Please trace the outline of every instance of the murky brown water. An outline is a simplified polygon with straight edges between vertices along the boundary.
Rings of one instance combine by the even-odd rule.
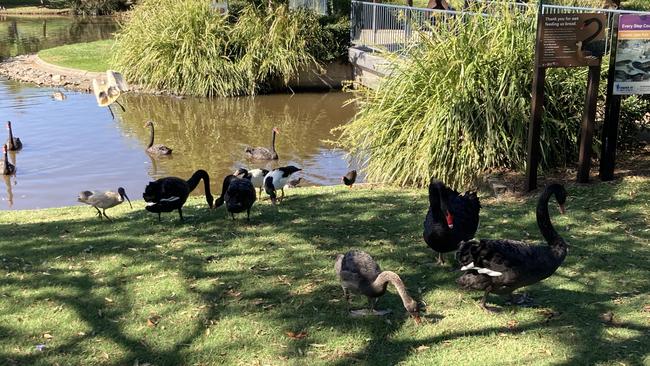
[[[0,16],[0,58],[30,53],[35,53],[42,49],[49,48],[65,44],[92,41],[111,38],[113,34],[118,28],[116,21],[109,17],[96,17],[76,18],[70,17]]]
[[[343,106],[349,95],[340,92],[258,96],[253,98],[206,99],[132,95],[124,95],[120,100],[126,108],[126,112],[116,111],[116,120],[112,120],[108,109],[98,107],[92,94],[65,92],[67,99],[60,102],[51,98],[53,89],[36,87],[0,79],[0,108],[2,121],[12,120],[15,135],[23,139],[24,149],[8,157],[17,164],[17,175],[3,179],[4,189],[0,189],[0,209],[23,209],[75,205],[78,191],[90,189],[114,189],[122,185],[133,199],[139,199],[148,181],[165,176],[178,176],[186,179],[198,168],[206,169],[212,178],[212,190],[218,190],[224,176],[239,167],[271,167],[293,164],[304,169],[301,175],[311,184],[337,184],[348,167],[344,152],[323,141],[336,138],[329,130],[350,120],[354,112],[354,106]],[[272,163],[246,161],[243,153],[245,145],[270,146],[272,126],[280,128],[276,143],[280,160]],[[156,143],[165,144],[174,150],[173,157],[152,159],[145,151],[149,135],[143,124],[150,119],[156,122]]]

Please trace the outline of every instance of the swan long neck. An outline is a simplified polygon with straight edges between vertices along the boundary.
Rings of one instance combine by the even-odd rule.
[[[4,150],[3,155],[4,155],[3,170],[6,175],[9,171],[8,154],[6,150]]]
[[[553,191],[546,189],[540,197],[537,205],[536,214],[537,223],[541,233],[547,242],[551,247],[556,256],[563,258],[566,256],[567,250],[567,245],[563,238],[558,233],[553,226],[550,219],[548,206],[550,198],[553,193]]]
[[[396,289],[403,303],[404,307],[408,309],[409,305],[414,303],[413,297],[412,299],[407,292],[406,288],[400,277],[395,273],[391,271],[382,271],[371,285],[373,291],[379,294],[383,294],[386,290],[388,283],[391,283]]]
[[[188,186],[189,186],[190,192],[194,190],[198,184],[201,179],[203,180],[206,199],[207,203],[208,203],[209,207],[212,207],[214,199],[210,191],[209,174],[204,170],[200,169],[195,172],[190,178],[187,182]]]
[[[272,137],[271,152],[275,152],[275,146],[276,136],[276,132],[274,129],[272,132]]]
[[[8,126],[9,136],[9,141],[8,149],[13,150],[15,149],[14,140],[11,123],[10,122],[6,125]]]
[[[153,146],[154,142],[154,127],[152,123],[150,123],[148,124],[150,131],[150,137],[149,142],[147,148],[149,148]]]

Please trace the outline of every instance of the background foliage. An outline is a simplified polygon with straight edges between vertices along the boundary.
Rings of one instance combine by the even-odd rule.
[[[502,8],[495,17],[459,17],[436,21],[431,32],[422,35],[422,41],[408,50],[410,56],[395,58],[391,76],[386,78],[377,90],[362,89],[355,94],[359,111],[354,121],[341,127],[342,133],[339,143],[352,154],[364,159],[368,180],[404,185],[425,186],[433,175],[456,187],[464,187],[476,180],[483,172],[495,168],[523,169],[525,165],[534,58],[535,12],[516,15]],[[547,74],[545,110],[541,139],[542,167],[557,166],[573,162],[577,159],[578,137],[585,96],[586,68],[550,69]],[[649,107],[638,99],[626,101],[623,116],[629,121],[642,115]]]
[[[115,64],[132,81],[157,89],[167,90],[174,93],[199,96],[220,96],[253,95],[276,87],[285,85],[303,69],[319,68],[322,63],[336,59],[346,54],[349,40],[347,26],[304,10],[289,10],[286,5],[246,4],[224,15],[211,9],[209,2],[201,0],[144,0],[133,11],[116,40]]]

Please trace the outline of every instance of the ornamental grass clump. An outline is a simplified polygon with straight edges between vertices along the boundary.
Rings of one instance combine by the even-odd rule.
[[[128,77],[129,81],[144,85],[151,88],[164,90],[179,94],[196,95],[236,95],[248,84],[230,56],[229,35],[232,30],[227,18],[219,13],[211,10],[210,2],[201,0],[144,0],[133,11],[122,31],[117,35],[115,47],[116,51],[115,66]]]
[[[342,127],[339,143],[353,155],[363,159],[368,180],[403,185],[425,186],[433,175],[457,188],[464,187],[475,181],[480,174],[492,168],[522,168],[525,163],[528,125],[530,110],[535,32],[535,14],[514,14],[505,8],[489,17],[467,16],[436,20],[431,28],[420,34],[420,41],[407,50],[408,57],[396,57],[392,64],[391,73],[376,90],[363,89],[357,92],[358,113],[352,122]],[[549,71],[546,110],[542,132],[543,166],[561,164],[575,157],[577,136],[584,98],[585,71],[577,69]]]
[[[114,65],[131,81],[153,89],[163,90],[177,94],[199,96],[224,96],[253,95],[272,88],[283,87],[303,69],[320,67],[318,45],[328,39],[330,32],[320,24],[318,16],[310,12],[289,10],[286,5],[258,6],[251,4],[245,5],[235,16],[225,15],[211,9],[210,2],[203,0],[143,0],[133,11],[116,39]]]

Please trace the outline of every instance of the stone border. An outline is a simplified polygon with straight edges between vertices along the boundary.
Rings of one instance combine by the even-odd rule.
[[[92,79],[105,79],[105,72],[93,72],[54,65],[42,60],[37,54],[12,57],[0,62],[0,75],[4,76],[12,80],[35,84],[42,87],[61,88],[89,93],[92,93]],[[146,89],[138,85],[130,85],[131,90],[138,93],[155,94],[159,95],[170,94],[160,91],[154,91]]]

